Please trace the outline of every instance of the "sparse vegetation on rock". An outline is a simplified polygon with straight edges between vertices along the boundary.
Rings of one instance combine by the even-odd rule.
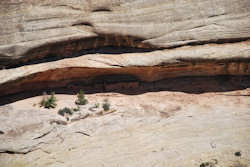
[[[56,101],[55,92],[52,92],[50,96],[48,97],[46,93],[45,92],[43,98],[40,103],[40,107],[43,107],[48,109],[55,108],[57,104],[56,105]]]
[[[97,110],[100,106],[100,103],[95,103],[94,105],[89,108],[89,110],[93,112]]]
[[[80,111],[80,106],[78,104],[76,108],[73,108],[74,113],[75,112]]]
[[[239,151],[237,152],[235,152],[235,156],[239,156],[237,157],[241,156],[241,152]]]
[[[77,101],[76,99],[75,104],[80,105],[85,105],[89,102],[88,101],[85,97],[85,95],[83,91],[81,89],[80,91],[77,95]]]
[[[201,167],[215,167],[216,165],[217,163],[218,165],[218,160],[217,159],[213,159],[210,161],[201,163],[200,166]]]
[[[58,113],[59,115],[64,116],[67,114],[69,115],[73,115],[73,113],[71,109],[67,107],[64,108],[59,110]]]
[[[209,162],[204,162],[200,164],[200,167],[215,167],[215,165],[213,163]]]
[[[102,105],[102,106],[105,112],[106,111],[110,110],[110,103],[108,99],[105,99],[103,104]]]
[[[99,108],[100,106],[100,104],[99,103],[95,103],[94,108]]]

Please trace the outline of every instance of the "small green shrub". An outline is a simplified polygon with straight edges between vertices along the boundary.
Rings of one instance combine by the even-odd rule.
[[[91,111],[95,111],[96,108],[97,110],[100,106],[100,104],[99,103],[96,103],[88,109]]]
[[[209,162],[203,162],[205,163],[201,163],[200,166],[201,167],[213,167],[211,163]]]
[[[78,104],[76,108],[73,108],[74,113],[75,112],[80,111],[80,106]]]
[[[94,108],[99,108],[100,106],[99,102],[98,104],[97,102],[94,106]]]
[[[77,96],[77,101],[76,99],[75,104],[80,105],[85,105],[89,102],[88,101],[85,97],[85,95],[83,91],[81,89]]]
[[[72,115],[73,113],[71,109],[67,107],[64,108],[59,110],[58,113],[59,115],[64,116],[66,114]]]
[[[239,151],[237,152],[235,152],[235,156],[241,157],[239,156],[241,156],[241,152]]]
[[[102,106],[105,112],[106,111],[110,110],[110,104],[108,100],[109,99],[105,99],[103,104],[102,105]]]
[[[217,159],[213,159],[210,161],[201,163],[200,166],[201,167],[216,167],[216,164],[218,164],[218,160]]]
[[[40,103],[40,107],[43,107],[48,109],[53,108],[55,108],[57,104],[56,105],[56,101],[55,92],[52,92],[50,97],[46,97],[48,96],[46,95],[45,94],[41,102]]]

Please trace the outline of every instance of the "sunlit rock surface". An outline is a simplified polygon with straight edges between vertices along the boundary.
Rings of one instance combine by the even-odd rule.
[[[62,167],[99,166],[123,167],[140,166],[147,167],[184,166],[217,167],[221,166],[246,167],[250,165],[250,90],[250,0],[244,0],[138,0],[0,0],[0,166],[11,167],[58,166]],[[76,94],[81,88],[86,92],[89,103],[67,119],[56,112],[63,107],[75,107]],[[49,92],[56,91],[58,107],[50,110],[40,108],[41,94],[45,91]],[[105,113],[101,107],[105,98],[110,99],[111,109]],[[93,108],[97,103],[101,103],[99,108]]]

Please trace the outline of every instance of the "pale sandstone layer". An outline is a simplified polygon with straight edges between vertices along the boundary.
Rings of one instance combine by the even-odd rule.
[[[148,167],[183,166],[196,167],[206,162],[214,163],[214,167],[239,167],[244,167],[250,164],[250,105],[249,96],[250,92],[249,88],[241,91],[233,91],[213,93],[195,94],[165,91],[140,94],[131,96],[115,93],[111,93],[87,95],[90,104],[81,107],[80,112],[75,112],[69,121],[57,114],[58,109],[65,107],[75,107],[76,95],[56,95],[58,105],[56,109],[43,109],[33,105],[38,104],[42,97],[31,98],[0,107],[0,129],[4,134],[0,134],[0,160],[1,166],[8,167],[58,166],[62,167],[103,166],[117,167],[141,166]],[[105,98],[108,98],[111,104],[111,111],[103,114],[96,114],[103,108],[89,109],[96,103],[102,103]],[[206,83],[191,83],[199,87],[206,86]],[[235,152],[240,152],[241,156],[235,156]],[[211,78],[204,82],[210,83]]]
[[[6,66],[17,63],[21,61],[25,62],[29,60],[33,61],[39,58],[55,56],[64,57],[69,57],[76,54],[85,49],[97,48],[104,46],[125,46],[156,49],[161,48],[177,47],[183,45],[211,43],[219,43],[240,41],[249,39],[250,35],[250,4],[249,0],[218,0],[214,1],[208,0],[179,1],[169,0],[135,0],[131,1],[123,0],[62,0],[54,2],[47,0],[2,0],[0,3],[0,33],[1,37],[0,42],[0,56],[1,64]]]

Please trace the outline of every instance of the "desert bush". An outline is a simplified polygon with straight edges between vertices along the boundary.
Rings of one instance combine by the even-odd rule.
[[[218,165],[218,160],[217,159],[213,159],[210,161],[204,162],[200,164],[200,167],[216,167],[217,163]]]
[[[102,105],[102,106],[105,112],[106,111],[110,110],[110,104],[108,100],[109,99],[105,99],[103,104]]]
[[[215,165],[213,163],[209,162],[204,162],[200,164],[200,167],[215,167]]]
[[[74,113],[75,112],[80,111],[80,106],[78,104],[76,108],[73,108]]]
[[[235,152],[235,156],[241,157],[239,156],[241,156],[241,152],[239,151],[237,152]]]
[[[73,113],[71,109],[67,107],[64,108],[59,110],[58,113],[59,115],[64,116],[66,115],[64,114],[72,115]]]
[[[96,103],[88,109],[91,111],[94,111],[100,107],[100,104],[98,103]]]
[[[100,104],[99,103],[95,103],[94,108],[99,108],[100,106]]]
[[[81,89],[80,91],[77,95],[77,101],[76,99],[75,104],[80,105],[85,105],[89,102],[88,101],[85,97],[85,95],[83,91]]]
[[[52,92],[50,97],[48,97],[45,93],[44,96],[40,103],[40,107],[43,107],[48,109],[53,108],[55,108],[57,104],[56,105],[56,101],[55,92]]]

